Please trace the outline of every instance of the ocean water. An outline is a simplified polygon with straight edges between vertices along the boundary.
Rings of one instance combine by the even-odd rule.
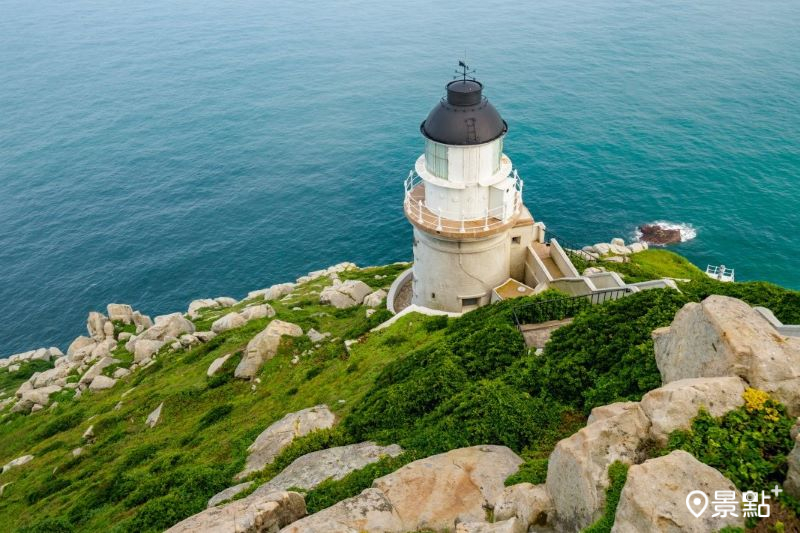
[[[692,225],[697,237],[675,248],[701,266],[723,263],[736,269],[738,279],[764,279],[800,289],[800,30],[800,1],[699,0],[695,2],[628,0],[501,2],[495,0],[427,2],[305,1],[0,0],[0,356],[54,344],[62,347],[85,330],[86,314],[111,302],[126,302],[152,315],[184,309],[193,298],[243,294],[346,259],[365,265],[410,259],[411,230],[402,213],[402,182],[422,148],[418,125],[441,96],[458,60],[465,56],[510,127],[505,148],[525,182],[524,198],[534,215],[562,238],[581,244],[633,236],[638,224],[659,220]]]

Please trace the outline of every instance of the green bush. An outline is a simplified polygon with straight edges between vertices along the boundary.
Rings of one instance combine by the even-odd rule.
[[[786,324],[800,324],[800,292],[787,289],[768,282],[747,282],[725,283],[706,277],[701,279],[680,285],[681,290],[693,301],[701,301],[710,295],[715,294],[725,295],[743,300],[752,306],[761,306],[770,309],[780,321]]]
[[[71,533],[76,530],[73,525],[64,517],[59,517],[55,518],[51,517],[46,517],[35,522],[30,525],[21,527],[17,529],[17,533]]]
[[[396,457],[383,457],[378,461],[350,473],[340,480],[329,479],[321,483],[305,495],[306,505],[309,514],[315,513],[347,498],[355,496],[371,486],[373,481],[396,470],[415,459],[413,454],[407,452]]]
[[[671,433],[665,453],[677,449],[685,450],[702,462],[717,469],[727,477],[742,491],[751,490],[755,491],[768,490],[776,484],[782,484],[787,470],[787,456],[794,444],[790,434],[794,419],[787,414],[784,406],[768,398],[765,393],[749,388],[745,393],[745,405],[718,418],[714,418],[706,410],[701,410],[688,431],[681,430]]]
[[[526,460],[519,468],[518,472],[508,477],[505,481],[505,485],[509,486],[521,483],[541,484],[546,481],[548,462],[548,458],[532,458]]]
[[[608,467],[609,482],[609,486],[606,490],[606,501],[602,517],[596,522],[587,528],[583,530],[583,533],[610,533],[615,521],[615,517],[621,494],[627,478],[628,469],[628,465],[616,461]]]
[[[639,400],[644,393],[661,385],[660,374],[656,366],[651,334],[654,329],[670,324],[675,314],[688,300],[685,296],[675,290],[647,290],[624,298],[589,308],[575,317],[573,323],[555,331],[540,357],[521,360],[512,378],[533,395],[542,394],[587,413],[594,407],[620,401]]]
[[[446,328],[448,324],[448,316],[444,315],[440,315],[429,318],[425,323],[424,327],[426,331],[430,333]]]
[[[215,405],[201,417],[197,424],[198,430],[204,429],[218,422],[230,414],[234,408],[233,404],[227,403],[225,404]]]
[[[35,440],[40,441],[62,432],[73,428],[81,423],[85,418],[83,410],[77,410],[57,417],[43,426],[35,435]]]

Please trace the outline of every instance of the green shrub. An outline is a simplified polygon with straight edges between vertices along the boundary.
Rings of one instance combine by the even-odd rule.
[[[218,422],[230,414],[234,408],[233,404],[227,403],[225,404],[220,404],[213,407],[202,416],[198,422],[197,426],[199,431]]]
[[[745,405],[718,418],[714,418],[706,410],[701,410],[688,431],[681,430],[671,433],[665,453],[677,449],[685,450],[702,462],[717,469],[727,477],[742,491],[751,490],[755,491],[768,490],[785,479],[787,468],[787,456],[794,444],[790,434],[794,419],[787,414],[784,406],[768,398],[765,393],[749,388],[745,393]]]
[[[780,321],[786,324],[800,324],[800,292],[787,289],[768,282],[748,282],[724,283],[705,276],[701,279],[679,285],[681,289],[692,301],[700,301],[713,294],[725,295],[743,300],[752,306],[761,306],[770,309]]]
[[[541,484],[546,481],[548,462],[548,458],[528,458],[519,468],[518,472],[508,477],[505,481],[505,485],[509,486],[521,483]]]
[[[446,328],[448,324],[448,316],[444,315],[430,317],[424,324],[424,329],[430,333]]]
[[[315,431],[302,437],[297,438],[278,455],[258,476],[260,480],[267,481],[279,473],[295,460],[303,455],[324,449],[351,444],[355,441],[341,427],[337,426],[329,429]]]
[[[73,525],[64,517],[45,517],[27,526],[24,526],[17,529],[17,533],[71,533],[76,530]]]
[[[309,381],[323,372],[324,368],[324,367],[320,366],[316,366],[308,370],[305,375],[305,381]]]
[[[27,503],[31,505],[48,496],[68,487],[72,484],[70,480],[63,478],[65,477],[52,477],[48,478],[35,489],[27,493],[25,497]]]
[[[309,514],[315,513],[343,500],[357,495],[371,486],[373,481],[396,470],[415,459],[413,454],[407,452],[396,457],[383,457],[378,461],[358,470],[352,472],[340,480],[326,480],[310,491],[306,493],[305,497],[307,510]]]
[[[654,329],[670,324],[675,314],[687,301],[686,297],[674,290],[654,290],[640,292],[624,298],[589,308],[576,316],[571,324],[554,331],[541,357],[522,359],[511,378],[535,396],[542,394],[588,413],[594,407],[620,401],[639,400],[644,393],[661,385],[660,374],[656,365],[651,334]]]
[[[615,517],[621,494],[627,478],[628,469],[628,465],[616,461],[609,466],[608,471],[610,484],[606,490],[606,501],[603,515],[599,520],[587,528],[583,530],[583,533],[610,533],[615,521]]]
[[[85,418],[83,410],[77,410],[57,417],[43,426],[35,435],[35,440],[40,441],[62,432],[69,430],[80,424]]]
[[[152,443],[141,445],[135,448],[125,456],[120,465],[120,470],[129,469],[139,465],[156,455],[161,447],[160,445]]]

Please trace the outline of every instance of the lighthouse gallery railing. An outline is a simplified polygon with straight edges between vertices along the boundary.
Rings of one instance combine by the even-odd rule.
[[[424,200],[424,193],[419,195],[418,188],[424,186],[424,180],[412,170],[404,182],[405,190],[404,206],[409,216],[421,224],[433,227],[438,231],[443,231],[455,233],[465,233],[477,230],[487,231],[505,224],[513,217],[519,213],[522,203],[522,190],[523,182],[519,177],[516,170],[513,171],[514,187],[514,198],[511,206],[503,205],[493,209],[486,208],[481,216],[475,217],[464,217],[462,213],[429,208]]]

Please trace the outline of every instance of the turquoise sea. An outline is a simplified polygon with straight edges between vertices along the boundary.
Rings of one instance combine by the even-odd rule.
[[[402,214],[402,182],[423,147],[418,128],[464,54],[510,127],[504,147],[525,180],[525,203],[553,232],[580,245],[633,235],[638,224],[659,220],[692,225],[697,237],[675,248],[699,265],[724,263],[736,269],[738,279],[765,279],[800,289],[800,3],[796,0],[620,0],[509,2],[471,0],[431,2],[195,0],[0,0],[0,356],[53,344],[63,347],[85,329],[86,314],[111,302],[126,302],[151,315],[184,309],[193,298],[245,293],[345,259],[367,266],[411,258],[411,231]]]

